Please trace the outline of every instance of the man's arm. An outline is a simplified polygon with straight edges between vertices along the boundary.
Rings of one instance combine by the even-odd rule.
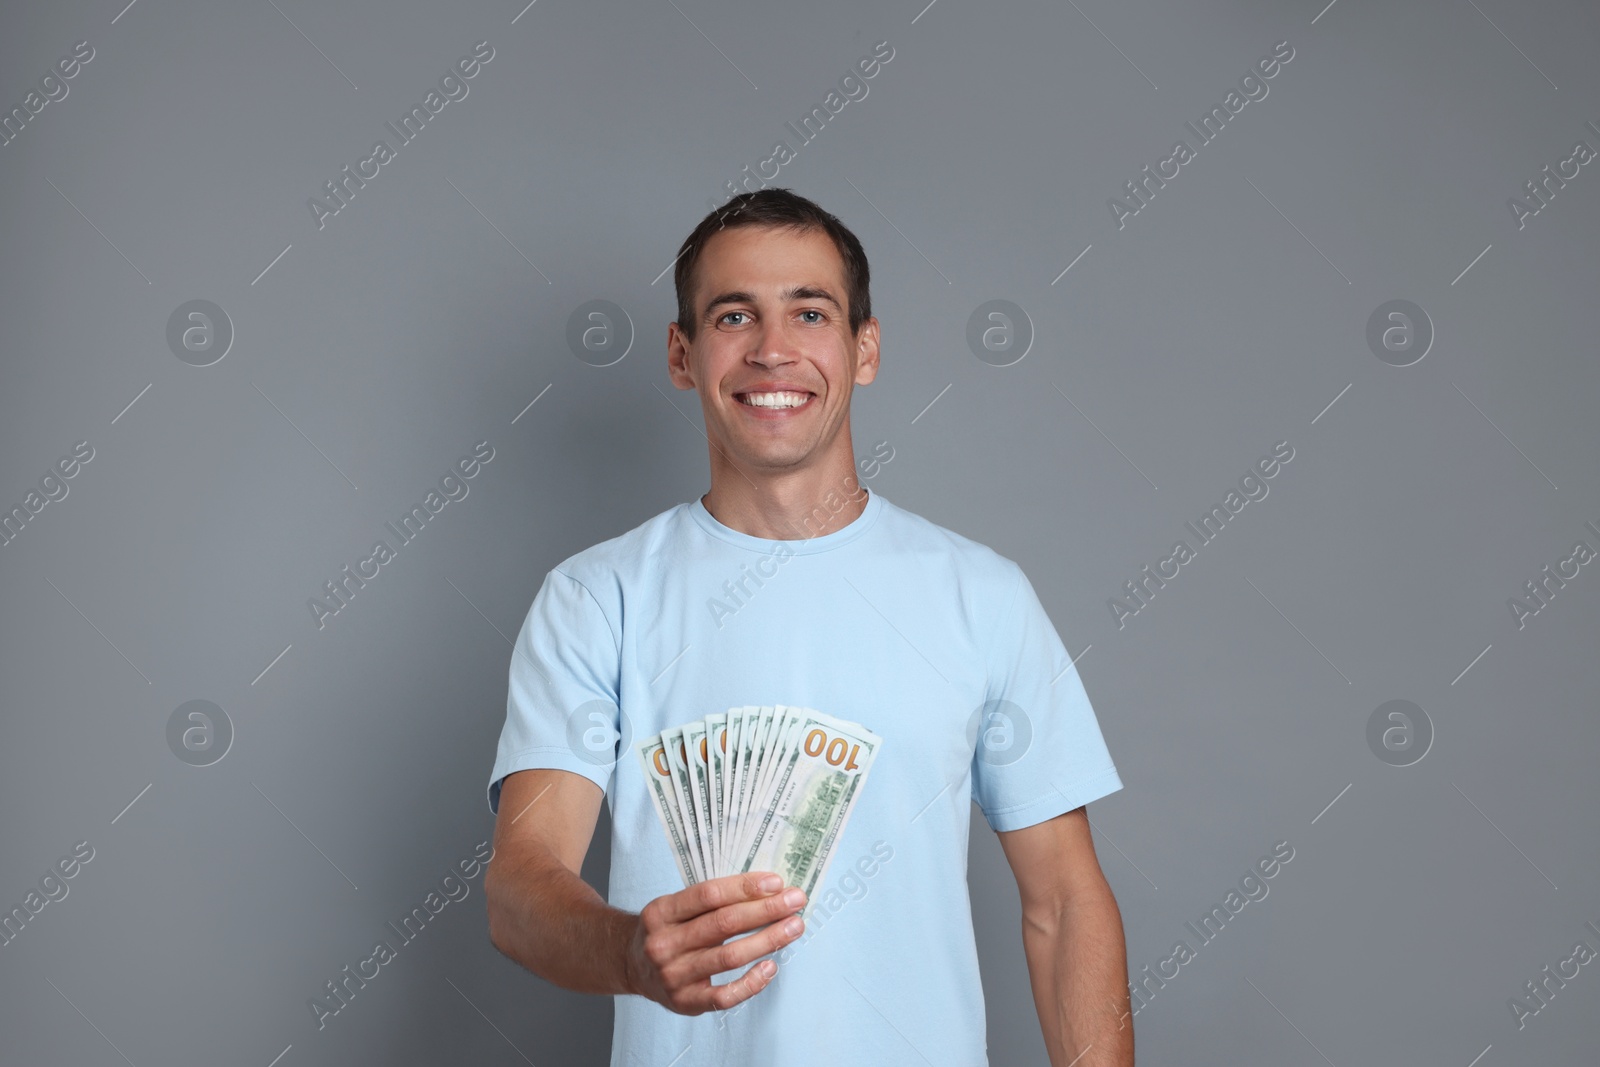
[[[609,906],[580,876],[604,794],[600,787],[581,775],[552,768],[515,772],[503,780],[495,829],[493,859],[484,878],[490,940],[499,951],[534,973],[566,989],[597,994],[639,994],[687,1016],[729,1008],[763,990],[777,970],[775,961],[762,961],[728,984],[712,986],[711,976],[747,964],[792,942],[804,927],[789,930],[781,920],[799,910],[806,898],[798,888],[783,892],[779,876],[760,871],[712,879],[650,901],[638,915]],[[765,926],[759,932],[724,945],[729,937]]]
[[[1081,807],[1035,825],[997,835],[1016,878],[1021,899],[1023,940],[1035,1004],[1052,1067],[1133,1067],[1134,1057],[1125,947],[1119,908],[1095,856],[1085,809]]]

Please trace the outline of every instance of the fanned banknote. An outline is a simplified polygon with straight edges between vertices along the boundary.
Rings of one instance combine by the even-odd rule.
[[[700,840],[701,829],[695,819],[695,808],[691,799],[693,790],[686,761],[682,726],[664,732],[659,737],[663,744],[670,772],[670,779],[680,822],[685,832],[690,860],[696,881],[705,880],[709,867]]]
[[[774,705],[735,707],[668,729],[635,745],[651,797],[685,886],[710,878],[756,870],[777,871],[787,886],[797,886],[808,894],[805,912],[822,884],[832,855],[864,786],[883,739],[864,726],[810,708]]]
[[[662,738],[658,735],[648,742],[637,747],[644,769],[648,793],[666,831],[671,849],[681,875],[688,885],[695,881],[695,868],[690,859],[690,847],[686,831],[680,820],[675,791],[672,784],[672,771],[668,763]]]

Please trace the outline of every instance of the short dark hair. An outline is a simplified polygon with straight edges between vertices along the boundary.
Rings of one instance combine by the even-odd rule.
[[[853,336],[871,316],[870,271],[866,255],[860,241],[838,218],[810,200],[786,188],[773,187],[739,194],[705,216],[682,244],[675,266],[674,277],[678,305],[677,324],[690,341],[695,339],[698,325],[694,306],[694,272],[707,241],[721,230],[747,226],[766,226],[790,229],[799,232],[821,231],[831,238],[843,261],[848,321]]]

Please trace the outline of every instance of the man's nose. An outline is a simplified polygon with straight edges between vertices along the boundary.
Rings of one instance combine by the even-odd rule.
[[[749,358],[753,361],[765,366],[797,360],[795,339],[788,324],[782,321],[769,321],[761,324],[758,334],[754,339],[754,345]]]

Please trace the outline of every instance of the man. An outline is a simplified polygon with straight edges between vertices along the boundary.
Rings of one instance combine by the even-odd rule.
[[[986,1065],[985,1016],[965,875],[970,801],[979,803],[1018,880],[1033,997],[1053,1067],[1132,1067],[1132,1035],[1121,915],[1096,860],[1083,806],[1122,787],[1079,678],[1026,576],[1013,561],[896,506],[857,481],[849,418],[852,389],[877,377],[880,323],[870,312],[868,263],[858,240],[833,215],[785,189],[742,194],[705,218],[686,240],[675,270],[679,319],[668,327],[668,373],[679,390],[698,390],[710,451],[711,491],[567,559],[547,574],[515,643],[506,717],[489,785],[496,858],[485,880],[491,942],[508,957],[565,989],[616,996],[612,1066]],[[732,706],[782,704],[814,708],[865,726],[883,739],[803,929],[804,894],[761,870],[683,885],[631,745],[664,729]],[[603,797],[613,817],[609,904],[579,877]],[[614,744],[598,756],[580,741],[598,727]]]

